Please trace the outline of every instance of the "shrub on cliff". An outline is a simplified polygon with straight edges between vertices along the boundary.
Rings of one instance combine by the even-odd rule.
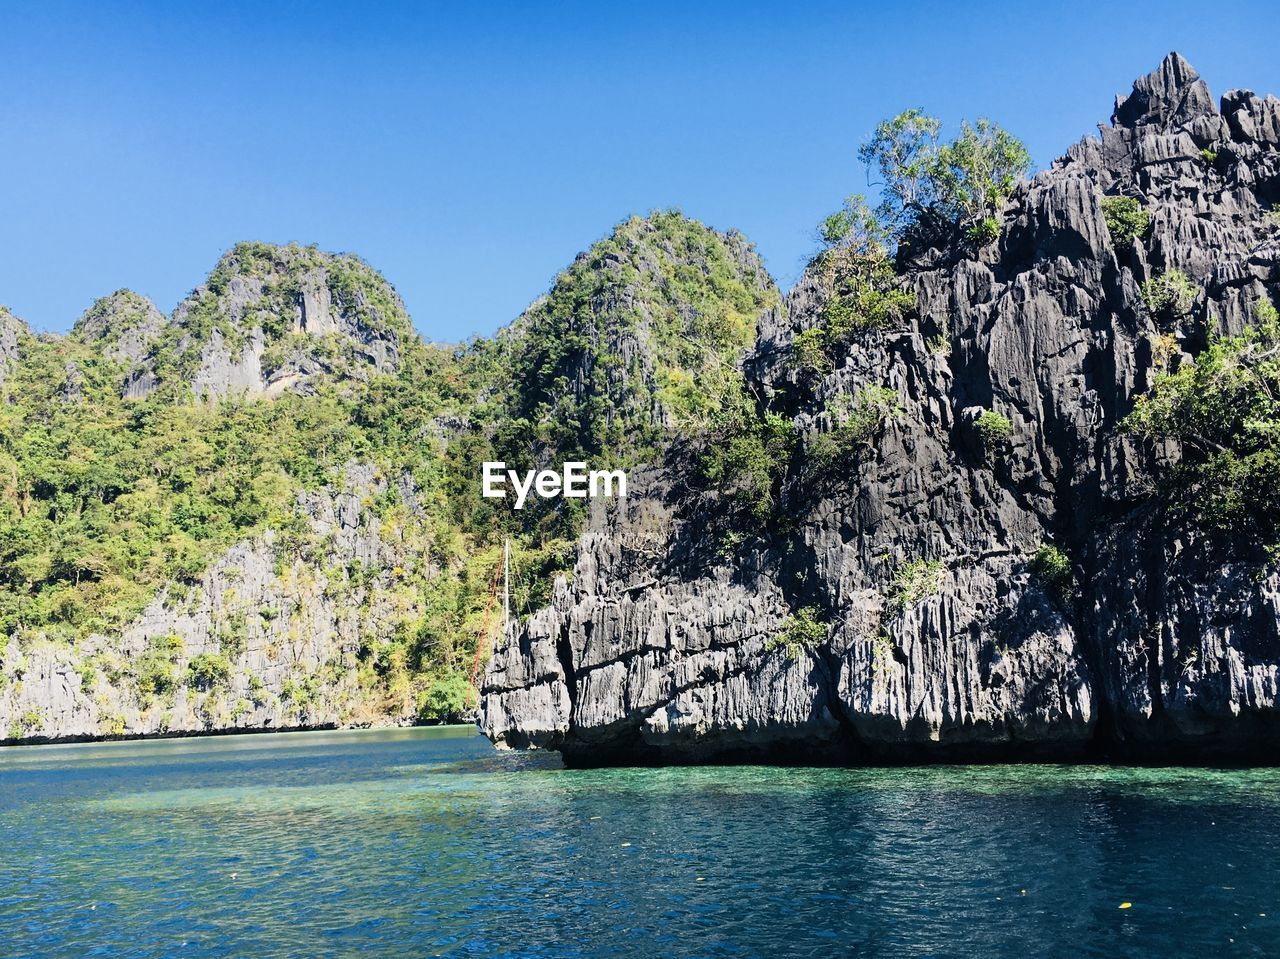
[[[187,676],[187,685],[199,690],[207,690],[227,682],[231,674],[231,664],[225,656],[219,654],[201,653],[194,657],[188,665]]]
[[[784,620],[778,632],[767,640],[764,647],[765,652],[772,652],[779,649],[785,649],[789,658],[797,658],[805,651],[818,645],[825,640],[827,633],[827,626],[818,619],[818,610],[811,606],[802,608]]]
[[[1166,272],[1154,275],[1141,285],[1141,295],[1145,306],[1153,316],[1165,315],[1175,318],[1183,317],[1189,313],[1196,297],[1197,289],[1194,283],[1182,270],[1171,269]]]
[[[900,611],[914,605],[921,600],[936,593],[941,589],[945,570],[944,564],[939,560],[928,561],[921,559],[916,559],[907,562],[896,570],[887,605],[892,612]]]
[[[805,373],[823,373],[831,369],[832,361],[828,353],[829,343],[829,334],[824,327],[816,326],[797,334],[791,343],[790,367]]]
[[[1104,197],[1101,203],[1105,223],[1116,247],[1131,247],[1136,240],[1146,235],[1150,225],[1150,215],[1136,198],[1126,196]]]
[[[859,150],[859,156],[868,167],[877,169],[881,177],[883,200],[880,211],[885,222],[898,229],[937,200],[937,186],[935,172],[941,121],[913,107],[879,123],[874,134]]]
[[[761,419],[745,406],[740,405],[725,411],[720,415],[708,438],[708,447],[699,462],[701,477],[729,500],[734,509],[756,522],[766,520],[774,513],[777,502],[777,487],[790,460],[795,442],[794,430],[790,421],[777,413],[768,413]]]
[[[981,118],[974,124],[962,123],[960,135],[938,151],[933,174],[937,178],[938,207],[958,224],[971,227],[990,217],[1009,199],[1020,177],[1024,176],[1031,164],[1030,154],[1022,142],[992,121]]]
[[[44,713],[42,708],[37,706],[28,708],[12,720],[5,734],[5,738],[16,740],[27,738],[42,729],[44,724]]]
[[[1003,415],[993,410],[985,410],[974,419],[974,427],[983,447],[984,453],[989,454],[999,448],[1002,443],[1008,439],[1012,431],[1012,425],[1009,419]]]
[[[867,447],[885,424],[901,412],[898,394],[889,389],[881,387],[867,387],[855,395],[841,394],[828,406],[831,427],[828,431],[816,434],[809,440],[807,448],[810,469],[820,475],[827,475],[839,462],[856,456],[860,448]]]
[[[151,638],[147,648],[138,659],[136,669],[137,684],[139,693],[144,700],[154,696],[163,695],[173,690],[177,684],[178,678],[175,662],[183,647],[182,640],[176,634]]]
[[[1062,549],[1051,543],[1044,543],[1039,547],[1029,563],[1029,570],[1049,587],[1051,591],[1064,600],[1069,594],[1073,577],[1070,558]]]
[[[857,331],[882,328],[898,322],[915,304],[915,294],[905,288],[895,272],[888,246],[889,234],[861,194],[847,198],[841,209],[827,217],[819,228],[820,250],[811,265],[826,296],[821,325],[802,332],[793,342],[791,364],[802,371],[823,372],[840,360]]]
[[[966,231],[966,237],[976,246],[985,246],[998,238],[1000,229],[999,221],[994,216],[987,216],[971,224]]]
[[[1174,443],[1182,451],[1178,462],[1161,470],[1161,492],[1170,508],[1211,528],[1274,538],[1280,529],[1280,315],[1269,301],[1257,304],[1256,323],[1235,337],[1216,337],[1194,361],[1181,363],[1175,370],[1158,373],[1148,394],[1139,397],[1121,428],[1131,434]]]

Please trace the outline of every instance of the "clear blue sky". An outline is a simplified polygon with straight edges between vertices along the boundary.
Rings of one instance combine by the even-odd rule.
[[[674,205],[718,228],[736,227],[756,242],[774,276],[789,286],[813,245],[813,223],[866,181],[853,153],[878,119],[914,104],[951,122],[987,114],[1023,137],[1041,167],[1109,116],[1113,96],[1175,48],[1191,59],[1216,96],[1233,86],[1280,93],[1280,21],[1270,3],[918,3],[595,3],[575,4],[172,4],[44,3],[0,5],[0,299],[39,329],[62,331],[98,296],[125,285],[152,297],[165,312],[205,276],[221,252],[240,239],[301,242],[360,253],[397,285],[424,337],[446,341],[492,331],[514,318],[576,254],[629,214]]]

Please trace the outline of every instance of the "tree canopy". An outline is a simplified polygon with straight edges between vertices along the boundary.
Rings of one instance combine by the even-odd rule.
[[[941,121],[913,108],[881,122],[858,154],[880,181],[882,201],[876,212],[887,230],[899,237],[926,212],[932,212],[981,241],[992,239],[990,221],[1011,195],[1019,179],[1026,174],[1032,161],[1029,152],[1020,140],[994,122],[982,117],[974,123],[962,122],[958,136],[950,142],[940,143]]]

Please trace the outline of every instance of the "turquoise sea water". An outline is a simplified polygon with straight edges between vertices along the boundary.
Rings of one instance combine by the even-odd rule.
[[[1280,953],[1280,772],[1037,766],[856,770],[746,767],[573,771],[561,769],[554,756],[498,754],[469,728],[271,735],[0,750],[0,957],[75,957],[762,956],[1268,956]]]

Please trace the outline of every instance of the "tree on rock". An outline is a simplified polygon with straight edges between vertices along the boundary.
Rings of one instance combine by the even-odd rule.
[[[1032,165],[1029,151],[1020,140],[994,122],[981,117],[976,123],[962,122],[959,136],[948,144],[939,143],[940,121],[913,108],[881,123],[859,152],[859,157],[879,174],[884,198],[877,211],[882,220],[899,238],[928,211],[962,229],[979,246],[996,238],[999,227],[995,216]]]

